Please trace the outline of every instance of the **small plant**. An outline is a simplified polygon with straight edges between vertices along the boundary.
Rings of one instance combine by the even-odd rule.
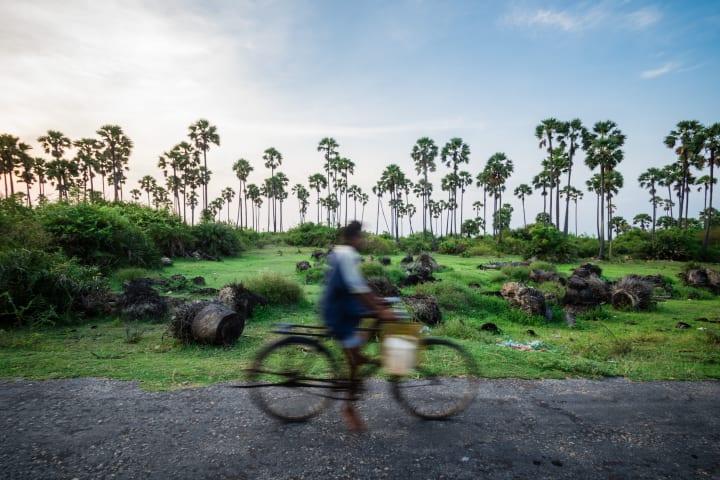
[[[520,266],[506,266],[501,269],[501,271],[504,275],[510,279],[520,282],[524,282],[528,281],[530,274],[530,270],[528,267]]]
[[[128,344],[136,344],[140,342],[146,330],[135,323],[127,322],[125,328],[125,338],[124,342]]]
[[[327,271],[327,268],[321,267],[315,267],[305,271],[301,275],[303,276],[305,284],[317,284],[322,283],[325,279]]]
[[[532,272],[532,270],[540,270],[548,272],[556,272],[557,270],[556,264],[548,262],[542,261],[535,261],[530,264],[529,268]]]
[[[287,305],[296,304],[304,299],[304,293],[302,287],[296,282],[278,273],[271,272],[267,272],[244,283],[250,291],[264,297],[270,305]]]
[[[367,261],[361,264],[360,269],[362,273],[366,278],[373,277],[378,277],[385,276],[385,269],[380,263],[373,261]]]
[[[127,281],[131,281],[139,278],[143,278],[148,276],[148,271],[144,269],[135,267],[130,267],[126,268],[123,268],[116,271],[113,276],[117,281],[121,284]]]

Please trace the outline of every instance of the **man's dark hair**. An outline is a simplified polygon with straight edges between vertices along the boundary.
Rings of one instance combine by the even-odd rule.
[[[341,230],[341,237],[344,242],[356,239],[362,235],[362,224],[357,221],[352,221],[346,226]]]

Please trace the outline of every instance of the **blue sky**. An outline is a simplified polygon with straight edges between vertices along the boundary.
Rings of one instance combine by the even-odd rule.
[[[368,191],[385,165],[395,162],[411,173],[410,147],[418,137],[428,135],[441,145],[452,136],[462,136],[473,150],[468,170],[475,175],[490,155],[503,150],[516,164],[508,190],[537,174],[542,154],[533,135],[535,125],[545,117],[580,118],[586,125],[612,118],[628,136],[625,161],[620,167],[627,185],[618,198],[620,214],[628,218],[648,207],[646,194],[634,185],[637,175],[648,166],[669,163],[673,156],[661,141],[679,119],[696,119],[706,123],[720,121],[720,2],[653,2],[619,1],[589,2],[311,2],[49,2],[1,1],[0,59],[5,84],[0,91],[0,122],[2,129],[30,141],[51,127],[74,137],[87,136],[103,123],[121,123],[137,144],[131,162],[131,182],[155,170],[156,157],[183,138],[188,124],[204,116],[218,126],[223,144],[210,155],[211,170],[216,173],[211,191],[234,184],[230,166],[239,157],[249,158],[256,166],[253,182],[265,177],[260,158],[263,149],[273,145],[285,155],[284,169],[294,184],[320,168],[321,160],[314,147],[322,136],[335,136],[344,154],[358,163],[356,182]],[[588,195],[582,205],[581,230],[593,231],[593,202]],[[581,185],[590,173],[580,167],[576,177]],[[532,217],[537,212],[536,195],[527,209]],[[294,219],[294,202],[289,202],[288,216]],[[700,209],[700,196],[696,194],[692,206]],[[480,194],[471,192],[468,205]],[[513,224],[521,222],[517,209]]]

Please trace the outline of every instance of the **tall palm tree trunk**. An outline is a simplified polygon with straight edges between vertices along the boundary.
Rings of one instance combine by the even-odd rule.
[[[565,210],[564,225],[563,231],[566,236],[568,235],[569,210],[570,201],[570,197],[569,193],[570,191],[571,179],[572,165],[571,162],[568,170],[567,181],[567,188],[568,194],[566,198],[565,206]]]
[[[706,251],[709,244],[709,240],[711,223],[711,216],[713,212],[712,208],[713,202],[713,194],[714,170],[715,158],[714,151],[711,151],[710,160],[710,178],[709,197],[708,206],[706,209],[705,230],[703,242],[703,251]]]

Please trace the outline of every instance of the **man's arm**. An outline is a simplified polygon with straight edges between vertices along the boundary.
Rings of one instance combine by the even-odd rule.
[[[379,319],[387,321],[394,319],[392,311],[387,308],[382,299],[373,293],[367,284],[358,267],[358,262],[359,256],[346,253],[338,258],[339,267],[344,280],[350,292],[356,296],[364,306],[374,313]]]

